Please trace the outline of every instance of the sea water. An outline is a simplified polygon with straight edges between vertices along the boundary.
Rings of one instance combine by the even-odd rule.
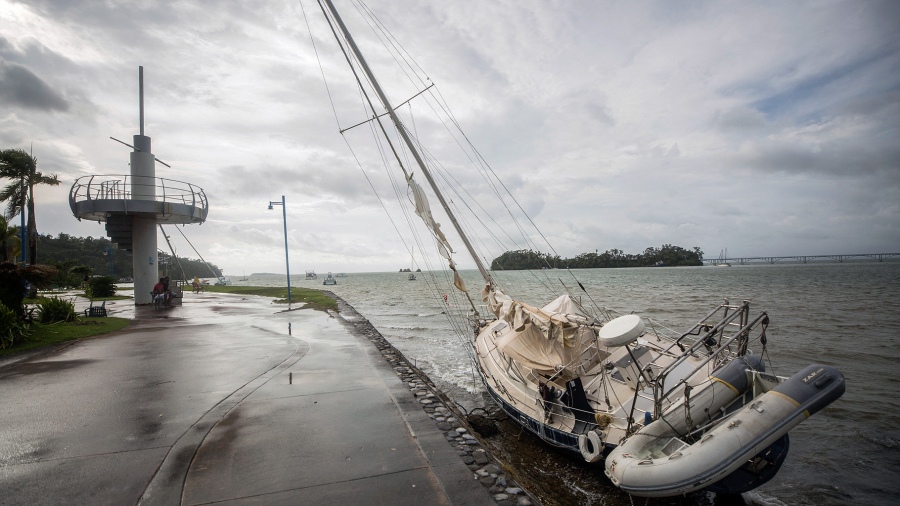
[[[508,272],[496,274],[506,291],[539,306],[552,300],[564,285],[587,305],[650,317],[674,330],[686,330],[726,297],[733,303],[750,300],[752,309],[769,312],[767,354],[775,374],[787,377],[812,362],[838,367],[846,377],[847,389],[843,397],[791,431],[791,450],[782,470],[771,482],[744,496],[752,504],[894,504],[900,496],[900,362],[900,262],[872,262],[736,265],[732,267],[594,269]],[[291,286],[329,289],[347,301],[440,387],[466,407],[481,401],[470,358],[448,322],[443,296],[446,289],[437,288],[428,273],[418,273],[418,280],[410,281],[406,272],[351,274],[338,279],[338,285],[322,287],[322,281],[292,277]],[[256,275],[238,285],[286,286],[284,276]],[[475,302],[480,302],[478,274],[474,272],[462,272]],[[451,307],[461,299],[450,296]]]

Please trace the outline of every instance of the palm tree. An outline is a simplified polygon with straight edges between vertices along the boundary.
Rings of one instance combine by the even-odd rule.
[[[32,265],[36,263],[36,251],[37,233],[34,202],[34,186],[41,184],[56,186],[60,183],[57,175],[44,176],[41,172],[37,172],[37,160],[22,149],[7,149],[0,152],[0,178],[14,181],[0,190],[0,202],[7,202],[5,217],[9,220],[23,212],[27,206],[27,234],[29,261]]]

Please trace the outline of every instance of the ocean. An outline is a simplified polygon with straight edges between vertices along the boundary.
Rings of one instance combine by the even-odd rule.
[[[843,397],[791,431],[791,452],[776,478],[743,497],[750,504],[780,505],[867,504],[895,504],[900,496],[900,399],[898,395],[900,346],[900,262],[859,261],[840,263],[799,263],[738,265],[728,268],[711,267],[595,269],[501,272],[496,275],[509,294],[541,305],[552,300],[563,285],[577,294],[582,284],[596,306],[650,317],[674,330],[686,329],[725,298],[735,303],[750,299],[752,308],[769,312],[768,351],[773,373],[787,377],[812,362],[835,366],[844,373],[848,387]],[[338,285],[322,287],[323,272],[316,281],[292,275],[291,286],[329,289],[349,303],[452,398],[469,410],[484,402],[468,356],[443,310],[442,295],[447,294],[451,306],[463,303],[458,295],[438,286],[445,281],[424,271],[412,282],[406,272],[350,274],[337,278]],[[234,284],[261,286],[285,286],[284,275],[255,275]],[[462,272],[474,300],[480,302],[480,283],[476,270]]]

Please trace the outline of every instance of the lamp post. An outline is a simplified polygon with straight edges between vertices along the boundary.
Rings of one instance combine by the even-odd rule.
[[[288,304],[290,305],[292,301],[291,298],[290,272],[288,250],[288,235],[286,221],[286,213],[285,196],[282,194],[281,202],[273,201],[269,201],[268,209],[272,210],[274,205],[278,205],[282,206],[284,227],[285,251],[285,255],[287,275],[287,282]]]
[[[113,248],[109,247],[103,251],[103,256],[108,256],[109,262],[109,277],[115,277],[114,271],[114,267]]]

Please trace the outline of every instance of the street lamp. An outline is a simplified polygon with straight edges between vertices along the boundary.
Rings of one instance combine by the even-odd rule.
[[[109,260],[109,277],[115,277],[114,270],[114,262],[113,253],[114,249],[112,247],[108,247],[103,251],[103,256],[108,256]]]
[[[288,303],[290,306],[291,302],[291,294],[290,275],[288,251],[288,237],[286,221],[286,208],[284,195],[282,195],[281,202],[274,201],[269,201],[268,209],[272,210],[274,205],[278,205],[282,206],[283,214],[285,246],[285,253],[287,276],[287,281]]]

